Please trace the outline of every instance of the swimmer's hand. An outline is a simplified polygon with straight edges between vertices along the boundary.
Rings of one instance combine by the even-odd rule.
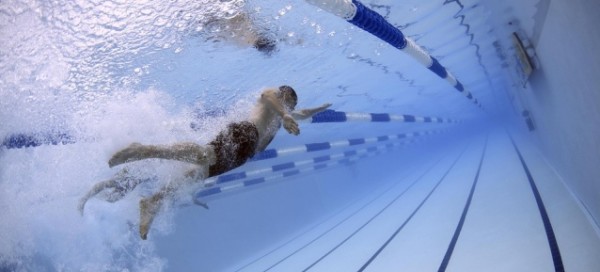
[[[328,108],[333,104],[330,103],[326,103],[322,105],[316,109],[316,111],[317,113],[325,110]]]
[[[290,114],[285,114],[283,117],[283,125],[287,132],[288,131],[290,134],[297,135],[301,132],[300,131],[297,123],[294,119]]]

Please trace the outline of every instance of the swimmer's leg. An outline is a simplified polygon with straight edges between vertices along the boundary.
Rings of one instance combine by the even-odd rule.
[[[81,198],[78,205],[78,209],[81,215],[83,216],[85,205],[89,199],[102,191],[107,188],[114,187],[114,183],[115,183],[113,179],[97,183],[85,196]]]
[[[166,198],[173,198],[178,190],[182,187],[204,179],[208,173],[208,166],[201,166],[186,173],[183,179],[180,179],[170,183],[164,187],[157,193],[149,197],[141,199],[139,204],[140,206],[140,228],[139,226],[140,237],[145,241],[151,225],[155,217],[160,210]]]
[[[125,163],[146,159],[153,158],[165,159],[181,161],[201,165],[213,165],[216,159],[214,150],[211,145],[203,146],[193,143],[183,143],[166,146],[143,145],[138,143],[133,143],[128,147],[114,154],[109,161],[109,166],[112,167]]]
[[[141,239],[146,240],[149,229],[152,223],[154,218],[160,209],[162,205],[163,198],[171,193],[166,191],[162,191],[150,197],[141,199],[139,203],[140,209],[140,225],[139,230]]]
[[[97,183],[85,196],[81,198],[79,202],[78,209],[83,216],[83,214],[85,205],[90,198],[107,189],[114,189],[109,194],[106,199],[109,202],[115,202],[121,199],[128,193],[134,189],[143,180],[128,175],[128,169],[123,169],[112,178],[108,180]]]

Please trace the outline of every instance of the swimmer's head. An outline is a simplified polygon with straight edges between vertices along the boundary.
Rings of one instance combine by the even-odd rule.
[[[284,102],[286,106],[290,108],[290,110],[294,110],[298,100],[297,95],[295,91],[292,87],[285,85],[279,86],[279,90],[282,96]]]
[[[258,37],[258,38],[254,43],[253,47],[257,49],[257,50],[266,54],[270,54],[274,52],[276,48],[276,41],[271,37],[264,35],[262,35]]]

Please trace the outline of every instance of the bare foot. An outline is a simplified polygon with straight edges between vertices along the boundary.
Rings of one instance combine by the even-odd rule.
[[[107,188],[115,187],[116,183],[114,179],[110,179],[112,180],[103,181],[96,184],[86,195],[81,198],[78,205],[78,209],[81,215],[83,216],[85,206],[88,200],[93,197]],[[125,172],[127,171],[123,171],[121,172]]]
[[[205,209],[209,209],[209,205],[208,207],[207,203],[201,201],[195,198],[194,198],[193,202],[197,205],[204,207]]]
[[[145,240],[147,239],[147,235],[149,231],[150,226],[152,223],[154,218],[159,210],[161,205],[160,198],[153,196],[154,197],[145,198],[140,201],[140,225],[139,230],[141,239]]]
[[[88,199],[87,198],[83,198],[79,201],[78,206],[78,211],[79,211],[81,216],[83,216],[84,212],[85,205]]]
[[[143,151],[146,147],[139,143],[132,143],[126,148],[121,150],[114,154],[108,162],[110,168],[121,164],[138,160],[143,159]]]

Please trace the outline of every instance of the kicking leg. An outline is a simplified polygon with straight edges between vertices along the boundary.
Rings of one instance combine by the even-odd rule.
[[[115,187],[115,183],[116,183],[113,178],[109,180],[97,183],[85,196],[81,198],[78,205],[78,209],[81,215],[83,216],[85,205],[89,199],[102,191],[107,188],[114,187]]]
[[[109,202],[115,202],[121,199],[128,193],[134,189],[137,185],[143,181],[143,180],[133,177],[128,174],[128,170],[125,168],[118,173],[112,178],[108,180],[97,183],[85,196],[81,198],[78,207],[79,212],[83,215],[85,205],[90,198],[107,189],[111,189],[113,190],[107,194],[106,200]]]
[[[172,193],[165,190],[161,190],[161,192],[157,193],[150,197],[141,199],[139,203],[140,209],[140,226],[139,228],[140,236],[143,240],[147,240],[147,235],[149,231],[150,226],[152,223],[154,218],[162,206],[162,202],[167,195]]]
[[[140,228],[139,226],[140,237],[145,241],[151,225],[156,215],[157,215],[161,208],[165,199],[174,197],[176,192],[183,187],[204,179],[208,173],[208,166],[200,166],[186,173],[182,179],[175,180],[164,187],[157,193],[149,197],[141,199],[139,204],[140,206]]]
[[[112,167],[129,162],[152,158],[156,158],[174,160],[203,165],[213,165],[216,159],[215,153],[211,145],[203,146],[193,143],[183,143],[166,146],[143,145],[138,143],[134,143],[126,148],[114,154],[109,161],[109,166]]]

